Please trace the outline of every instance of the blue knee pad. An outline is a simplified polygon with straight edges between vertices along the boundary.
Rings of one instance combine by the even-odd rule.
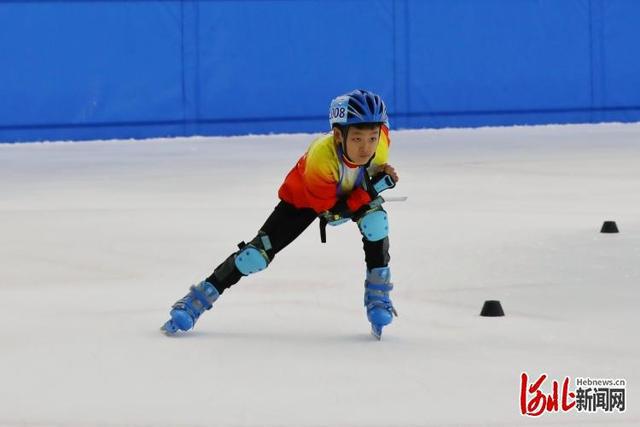
[[[245,276],[264,270],[268,266],[269,260],[268,255],[263,251],[251,244],[249,244],[238,252],[235,257],[235,264],[237,269]]]
[[[270,261],[267,251],[273,249],[268,235],[261,230],[256,237],[248,244],[243,243],[239,244],[241,250],[236,253],[234,261],[236,268],[245,276],[264,270],[268,265]]]
[[[368,240],[373,242],[381,240],[388,236],[388,224],[387,213],[383,210],[375,210],[364,215],[358,222],[359,229],[364,237]]]

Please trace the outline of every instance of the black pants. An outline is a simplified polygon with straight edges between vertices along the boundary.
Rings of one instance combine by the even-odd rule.
[[[265,234],[269,237],[271,248],[266,251],[271,262],[275,255],[296,239],[317,217],[316,211],[309,208],[298,209],[288,203],[281,201],[260,229],[258,235],[250,242],[261,248],[260,238]],[[220,293],[238,282],[243,276],[235,265],[235,252],[228,257],[224,262],[217,267],[207,280],[215,286]],[[368,269],[388,266],[390,258],[389,253],[389,241],[387,237],[374,243],[363,238],[363,246],[365,254],[365,261]]]

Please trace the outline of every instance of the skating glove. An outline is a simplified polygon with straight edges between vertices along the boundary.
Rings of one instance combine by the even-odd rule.
[[[388,189],[394,188],[396,184],[391,176],[383,172],[381,172],[373,177],[371,180],[371,185],[376,195]]]
[[[346,200],[341,199],[329,210],[323,212],[319,215],[322,221],[331,226],[336,226],[348,222],[351,218],[352,212],[347,208]]]

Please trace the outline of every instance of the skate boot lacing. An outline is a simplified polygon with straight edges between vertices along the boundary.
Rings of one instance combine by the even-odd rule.
[[[218,293],[210,283],[204,281],[196,285],[191,286],[189,294],[177,301],[171,308],[186,311],[193,319],[197,319],[204,311],[212,308],[212,304],[217,300]]]
[[[391,313],[397,317],[398,313],[394,307],[390,298],[389,293],[393,288],[393,285],[389,284],[378,284],[366,283],[366,288],[364,304],[368,312],[376,308],[381,308]]]

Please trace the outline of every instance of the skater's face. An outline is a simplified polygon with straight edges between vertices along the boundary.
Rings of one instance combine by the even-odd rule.
[[[347,132],[346,149],[346,153],[349,159],[357,165],[364,165],[370,160],[375,153],[379,142],[380,132],[380,125],[376,125],[369,127],[359,128],[351,126]],[[337,143],[343,143],[343,134],[336,128],[334,131],[334,137]]]

